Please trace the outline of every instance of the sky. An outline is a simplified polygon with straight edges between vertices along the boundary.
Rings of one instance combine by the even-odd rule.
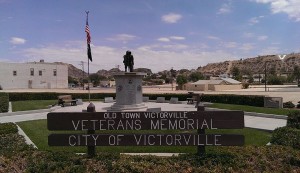
[[[128,49],[133,53],[135,63],[134,68],[149,68],[154,72],[173,69],[196,69],[209,63],[219,62],[249,58],[261,55],[299,53],[300,49],[300,0],[91,0],[87,1],[81,0],[61,0],[57,1],[41,0],[0,0],[0,62],[33,62],[42,59],[46,62],[63,62],[72,64],[80,69],[80,65],[83,60],[86,72],[88,59],[85,28],[86,22],[86,11],[89,11],[89,25],[91,36],[91,47],[93,60],[90,64],[90,72],[94,73],[101,69],[108,70],[119,66],[124,71],[123,56]]]

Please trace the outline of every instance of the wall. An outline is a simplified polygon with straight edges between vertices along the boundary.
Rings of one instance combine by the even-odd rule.
[[[45,88],[68,88],[68,69],[67,65],[61,65],[50,63],[41,63],[0,63],[0,84],[3,89],[12,89]],[[34,69],[34,74],[32,77],[29,69]],[[57,75],[55,77],[53,70],[56,70]],[[39,71],[42,71],[42,76],[39,75]],[[13,74],[13,71],[16,71],[16,75]]]
[[[214,85],[214,91],[218,91],[231,90],[237,90],[242,89],[242,85],[240,84],[236,85]]]
[[[191,84],[185,84],[183,89],[185,90],[192,91],[215,91],[232,90],[237,90],[242,89],[242,85],[241,84],[235,85],[227,85],[223,84],[219,85],[213,84],[197,84],[199,85]]]
[[[206,84],[185,84],[183,89],[185,90],[192,91],[207,91],[208,87],[208,85]]]

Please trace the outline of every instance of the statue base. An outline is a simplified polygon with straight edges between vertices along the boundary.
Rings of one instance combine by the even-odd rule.
[[[146,75],[145,73],[135,72],[122,72],[114,75],[116,86],[116,102],[115,104],[111,106],[111,110],[116,111],[129,110],[133,110],[147,108],[143,102],[142,85],[142,78]]]

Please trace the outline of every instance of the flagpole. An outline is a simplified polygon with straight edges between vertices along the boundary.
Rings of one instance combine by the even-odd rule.
[[[89,104],[90,102],[90,79],[89,74],[90,76],[89,71],[89,60],[90,62],[89,57],[88,55],[88,90]],[[86,25],[88,25],[88,15],[89,11],[86,11],[86,16],[87,14],[86,19]],[[91,43],[87,43],[89,44]],[[90,45],[86,45],[88,46]]]
[[[88,89],[89,101],[90,103],[90,79],[89,74],[90,76],[89,71],[89,58],[88,61]]]

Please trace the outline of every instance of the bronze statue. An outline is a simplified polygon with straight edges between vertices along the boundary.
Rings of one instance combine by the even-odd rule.
[[[125,66],[125,72],[127,72],[127,68],[129,68],[129,72],[133,72],[134,59],[132,54],[131,56],[131,51],[127,50],[129,51],[126,51],[126,54],[122,57],[124,58],[123,62]]]

